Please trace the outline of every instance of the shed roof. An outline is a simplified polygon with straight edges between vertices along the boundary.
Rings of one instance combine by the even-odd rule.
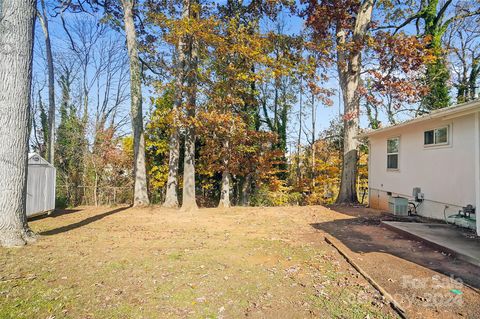
[[[428,120],[441,118],[445,119],[449,119],[475,113],[480,111],[480,100],[476,99],[465,103],[459,104],[452,106],[433,111],[429,113],[403,122],[398,124],[364,132],[358,135],[357,138],[361,138],[368,137],[400,128],[405,127],[422,122],[428,121]]]
[[[31,152],[29,153],[28,154],[28,164],[31,165],[44,165],[52,167],[55,167],[51,164],[45,159],[35,152]]]

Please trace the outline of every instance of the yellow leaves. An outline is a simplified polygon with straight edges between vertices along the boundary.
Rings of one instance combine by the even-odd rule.
[[[223,41],[214,31],[220,26],[220,21],[215,18],[215,16],[211,16],[207,18],[200,18],[190,17],[183,19],[168,18],[164,17],[161,21],[154,20],[170,31],[164,34],[164,39],[176,46],[179,38],[191,36],[195,37],[199,42],[216,43]]]
[[[162,190],[168,178],[168,164],[169,138],[175,126],[173,124],[176,113],[173,107],[173,91],[167,89],[161,96],[150,99],[154,107],[151,113],[148,121],[145,127],[145,148],[147,160],[147,172],[150,191],[154,193]]]
[[[123,149],[132,159],[133,157],[134,152],[133,141],[133,137],[131,136],[126,136],[121,140]]]
[[[147,172],[147,173],[149,177],[149,182],[151,191],[155,191],[163,188],[165,185],[167,181],[168,177],[168,166],[166,165],[163,165],[159,166],[152,166]]]

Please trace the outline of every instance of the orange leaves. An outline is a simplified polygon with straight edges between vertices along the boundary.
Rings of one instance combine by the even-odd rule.
[[[377,54],[380,67],[381,70],[387,70],[395,67],[406,73],[417,70],[423,66],[425,62],[432,59],[433,55],[427,47],[428,42],[415,36],[410,36],[400,33],[394,35],[388,32],[376,32],[375,37],[371,37],[368,42],[370,46]]]
[[[354,119],[358,118],[358,111],[354,110],[356,111],[346,112],[343,116],[343,120],[348,121],[350,121]]]
[[[422,81],[425,64],[432,59],[432,51],[427,49],[428,42],[415,36],[410,36],[403,33],[393,34],[389,32],[377,32],[374,36],[370,37],[367,42],[369,47],[368,53],[370,54],[372,68],[365,70],[363,87],[357,91],[371,107],[386,107],[390,117],[396,110],[400,110],[406,104],[413,104],[418,102],[429,91]]]
[[[198,120],[197,132],[201,140],[200,157],[198,164],[198,172],[202,175],[209,176],[227,169],[234,175],[241,176],[245,176],[252,173],[256,174],[259,182],[264,181],[272,181],[271,177],[276,173],[274,167],[277,163],[274,158],[279,158],[280,154],[271,148],[275,141],[275,137],[273,133],[250,130],[243,119],[238,115],[232,112],[221,112],[217,110],[207,111],[201,111],[197,116]]]

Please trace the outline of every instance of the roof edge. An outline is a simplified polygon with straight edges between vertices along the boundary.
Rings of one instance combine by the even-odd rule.
[[[423,115],[419,117],[408,120],[398,124],[364,132],[357,135],[356,138],[364,138],[390,131],[402,127],[419,123],[426,121],[443,117],[457,117],[480,111],[480,98],[475,100],[459,104],[433,111],[431,113]],[[473,110],[475,112],[470,112]],[[478,108],[478,110],[474,109]]]

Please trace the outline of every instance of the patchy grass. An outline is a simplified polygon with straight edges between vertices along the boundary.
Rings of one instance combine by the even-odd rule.
[[[304,234],[312,235],[316,231],[309,225],[313,214],[323,208],[313,208],[307,212],[301,208],[238,208],[226,210],[208,209],[187,213],[152,207],[145,209],[130,208],[106,215],[114,208],[86,208],[75,213],[48,217],[31,222],[33,230],[47,234],[36,243],[21,249],[12,250],[0,249],[0,318],[117,318],[236,318],[240,317],[295,318],[333,317],[338,318],[391,318],[395,315],[370,285],[362,278],[318,235],[318,241],[306,242]]]

